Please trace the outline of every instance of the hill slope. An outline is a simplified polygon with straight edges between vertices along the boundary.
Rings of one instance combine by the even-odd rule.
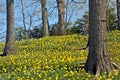
[[[82,63],[86,61],[88,50],[83,50],[79,51],[78,49],[86,46],[87,42],[87,36],[83,36],[78,34],[73,34],[75,35],[58,36],[54,36],[46,37],[38,39],[34,39],[19,41],[21,42],[16,42],[17,53],[15,55],[4,57],[0,57],[0,80],[3,79],[3,80],[12,79],[27,80],[25,79],[34,80],[44,79],[51,80],[59,80],[57,79],[66,80],[71,79],[80,80],[92,78],[90,79],[92,80],[95,78],[94,76],[87,73],[79,68],[75,68],[75,67],[80,65],[80,63]],[[120,31],[112,31],[107,33],[109,34],[107,35],[108,39],[107,44],[108,42],[108,52],[112,61],[115,61],[115,63],[120,63]],[[110,78],[118,79],[120,76],[120,71],[118,75],[118,71],[115,71],[115,74],[109,74],[108,77],[102,76],[98,76],[97,78],[105,79]],[[1,52],[2,52],[4,44],[5,43],[0,43]]]

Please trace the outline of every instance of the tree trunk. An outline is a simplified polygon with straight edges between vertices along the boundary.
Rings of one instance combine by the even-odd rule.
[[[89,34],[88,33],[89,29],[88,31],[89,21],[89,16],[87,11],[84,16],[84,30],[85,34]]]
[[[3,54],[4,55],[6,56],[7,55],[15,54],[16,49],[15,51],[14,37],[14,0],[6,0],[7,6],[7,31],[6,42]]]
[[[85,66],[85,69],[86,71],[91,73],[92,74],[102,74],[102,72],[107,72],[107,73],[114,69],[114,68],[111,62],[110,61],[107,51],[106,42],[106,21],[107,23],[106,18],[106,10],[107,4],[106,6],[107,0],[89,0],[89,52]]]
[[[46,5],[46,0],[41,0],[42,12],[42,18],[43,28],[43,32],[44,36],[48,36],[49,35],[48,22],[48,18]]]
[[[22,9],[22,13],[23,23],[24,27],[25,39],[28,39],[28,35],[26,27],[25,17],[24,8],[24,0],[21,0]]]
[[[57,0],[58,12],[58,35],[62,35],[66,34],[65,24],[64,23],[64,9],[65,3],[64,5],[64,0]]]
[[[120,0],[117,0],[117,12],[118,24],[118,28],[120,31]]]

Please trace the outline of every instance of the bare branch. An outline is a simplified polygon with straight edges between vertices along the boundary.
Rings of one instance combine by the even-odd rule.
[[[0,39],[2,39],[6,37],[7,36],[4,36],[0,37]]]
[[[86,0],[82,1],[84,2],[79,2],[74,0],[70,0],[73,2],[78,4],[82,4],[86,3]]]
[[[56,8],[58,7],[56,6],[52,7],[51,7],[47,10],[51,10],[49,9],[53,8],[49,15],[50,16],[51,16],[55,9]]]
[[[1,34],[3,34],[7,32],[5,31],[3,32],[0,33]]]

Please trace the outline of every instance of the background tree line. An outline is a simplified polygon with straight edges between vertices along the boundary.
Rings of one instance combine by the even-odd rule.
[[[61,1],[57,0],[57,1],[54,1],[54,5],[55,3],[56,2],[56,6],[51,7],[54,9],[52,10],[57,9],[58,9],[58,22],[54,23],[55,24],[50,24],[49,22],[49,18],[52,14],[52,16],[56,14],[48,11],[49,6],[47,6],[47,3],[50,1],[43,0],[45,1],[40,0],[36,0],[36,3],[40,3],[41,7],[42,19],[41,17],[42,21],[42,24],[40,25],[35,26],[37,25],[30,26],[27,30],[26,31],[25,23],[26,25],[25,20],[26,20],[23,15],[23,20],[24,28],[20,27],[16,29],[16,40],[18,40],[25,39],[26,33],[28,36],[26,37],[31,38],[37,38],[42,37],[48,35],[55,35],[70,34],[77,33],[88,34],[88,28],[89,24],[88,26],[89,20],[89,11],[84,12],[84,14],[82,18],[78,19],[74,22],[70,22],[72,21],[70,20],[74,14],[73,12],[72,14],[72,8],[71,4],[73,5],[78,4],[76,5],[81,4],[79,3],[75,3],[75,2],[71,0],[63,1],[65,0]],[[107,12],[107,27],[108,31],[113,30],[114,30],[118,29],[117,24],[117,20],[115,10],[115,5],[113,4],[116,4],[111,2],[107,4],[109,5],[106,14]],[[25,15],[24,12],[25,12],[23,8],[24,8],[24,5],[22,0],[20,1],[22,1],[21,5],[23,6],[22,9],[22,14]],[[81,7],[81,6],[86,3],[81,3],[82,5],[78,6],[74,6],[78,9],[76,12],[76,14],[79,9],[80,11],[79,7]],[[30,25],[33,23],[31,19],[30,21]],[[20,38],[18,37],[21,36]],[[71,14],[70,12],[71,10]],[[52,1],[51,2],[52,4]],[[61,30],[62,29],[64,30]]]
[[[86,7],[87,1],[86,2],[82,1],[78,2],[73,0],[68,0],[60,2],[56,0],[44,0],[46,1],[38,0],[29,0],[31,1],[25,0],[18,0],[16,1],[15,2],[15,8],[19,9],[18,12],[22,15],[18,15],[22,17],[20,18],[15,18],[16,22],[15,23],[15,40],[18,40],[30,38],[37,38],[42,37],[46,35],[60,35],[62,34],[60,30],[60,23],[61,23],[62,26],[64,26],[63,28],[64,30],[63,34],[67,34],[78,33],[87,34],[88,32],[89,14],[88,16],[89,11],[84,12],[84,14],[82,18],[78,18],[77,20],[72,21],[72,17],[78,13],[80,13],[80,10],[84,9]],[[117,24],[116,12],[115,1],[109,1],[109,6],[107,10],[107,17],[108,21],[107,23],[108,27],[108,31],[118,29]],[[57,17],[58,21],[57,21],[53,23],[53,21],[51,19],[55,18],[53,17]],[[59,4],[63,6],[59,8],[58,4]],[[4,14],[4,10],[0,10],[3,12]],[[2,7],[0,8],[4,9],[4,7]],[[60,18],[60,14],[62,15]],[[63,10],[62,11],[62,12],[59,11]],[[63,21],[62,22],[58,22],[61,21]],[[38,33],[37,35],[35,34]],[[16,5],[17,3],[17,7]],[[51,22],[52,21],[52,25]],[[32,6],[34,7],[31,7]],[[36,17],[38,18],[35,18]],[[21,23],[18,23],[19,22]],[[5,23],[4,24],[5,26]],[[62,30],[62,27],[61,28]],[[65,27],[65,30],[64,28]],[[39,30],[36,30],[37,29]]]

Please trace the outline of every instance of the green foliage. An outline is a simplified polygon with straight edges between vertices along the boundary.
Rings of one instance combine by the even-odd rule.
[[[21,27],[19,28],[15,28],[15,40],[20,40],[18,41],[25,39],[25,32],[23,28]]]
[[[103,73],[102,77],[97,75],[95,76],[85,72],[82,68],[82,71],[79,67],[77,68],[74,67],[81,65],[79,64],[85,62],[88,54],[88,50],[82,50],[80,51],[77,49],[85,47],[87,43],[87,36],[85,36],[78,34],[72,34],[74,35],[57,36],[53,36],[36,39],[32,39],[20,41],[21,42],[16,42],[17,53],[15,55],[3,57],[0,57],[0,80],[45,80],[43,79],[50,80],[93,80],[115,80],[119,80],[120,78],[120,72],[116,70],[112,73],[107,74],[109,75],[104,75],[107,73]],[[110,59],[116,63],[120,63],[120,31],[112,31],[108,33],[107,38],[108,36],[108,40],[107,44],[109,45],[108,50],[109,56],[110,54]],[[4,44],[2,42],[0,46],[3,50],[3,48]]]
[[[80,33],[84,34],[84,30],[83,25],[84,23],[82,19],[77,19],[74,24],[67,28],[67,34],[73,34]]]
[[[50,35],[58,35],[58,24],[57,23],[52,25],[51,26]]]
[[[68,30],[69,33],[77,33],[76,30],[74,30],[76,28],[77,30],[79,30],[80,33],[84,33],[84,34],[87,34],[88,33],[88,27],[89,25],[88,24],[89,24],[89,12],[85,12],[82,19],[77,19],[74,24],[73,27]],[[107,28],[108,30],[115,30],[117,25],[116,25],[116,14],[114,13],[115,12],[115,8],[110,8],[107,10]],[[73,30],[72,29],[73,29]],[[75,31],[75,32],[74,32]]]
[[[34,27],[33,30],[30,30],[29,37],[32,38],[38,38],[43,37],[43,31],[42,27]]]
[[[33,29],[31,30],[27,30],[27,34],[29,38],[38,38],[43,37],[43,32],[42,27],[35,27],[37,26],[33,27]],[[18,41],[26,39],[25,38],[25,32],[23,28],[21,26],[20,28],[16,28],[15,31],[15,40],[19,40]]]
[[[77,26],[72,26],[74,27],[69,27],[67,30],[67,34],[71,34],[80,33],[81,32],[79,27]]]
[[[108,30],[115,30],[116,28],[116,24],[115,26],[116,20],[116,16],[115,12],[114,14],[115,8],[109,8],[107,11],[107,22]]]

